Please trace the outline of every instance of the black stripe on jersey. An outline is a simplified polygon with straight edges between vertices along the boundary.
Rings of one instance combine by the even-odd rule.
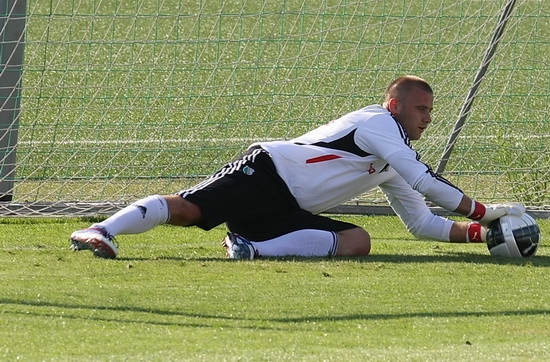
[[[356,128],[349,133],[343,137],[329,142],[319,142],[313,143],[310,145],[331,149],[343,151],[354,154],[360,157],[366,157],[372,154],[363,151],[355,142],[354,137],[356,130]],[[305,145],[302,143],[295,143],[299,145]]]
[[[406,131],[400,123],[394,118],[394,120],[400,133],[401,137],[406,145],[410,148],[412,149],[412,147],[410,143],[410,140]],[[417,157],[418,159],[418,156]]]
[[[446,184],[454,188],[463,193],[464,193],[462,190],[453,184],[444,177],[434,172],[431,167],[424,163],[423,164],[427,167],[427,171],[425,171],[431,175],[431,176],[437,180]]]
[[[427,168],[426,173],[428,173],[434,178],[439,181],[444,183],[462,192],[459,188],[442,176],[434,172],[430,166],[422,162],[420,154],[411,146],[410,140],[406,131],[403,127],[398,121],[394,119],[402,137],[406,145],[410,148],[416,152],[416,160],[424,164]]]

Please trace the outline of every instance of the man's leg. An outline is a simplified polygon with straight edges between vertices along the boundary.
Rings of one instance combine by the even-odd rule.
[[[361,228],[357,227],[352,229],[337,232],[321,230],[311,229],[298,230],[272,239],[260,242],[251,241],[259,256],[283,256],[288,255],[310,257],[343,256],[361,256],[368,255],[370,251],[370,238],[367,232]]]
[[[228,222],[227,225],[230,231],[250,241],[256,251],[257,256],[282,256],[289,255],[311,257],[340,256],[361,256],[368,255],[371,247],[369,234],[363,229],[353,224],[333,219],[320,215],[314,215],[307,211],[299,208],[283,210],[266,218],[243,221]],[[226,248],[232,244],[230,238],[225,239]],[[228,254],[231,258],[230,252],[228,247]]]
[[[97,256],[114,259],[118,251],[113,237],[120,234],[133,234],[142,233],[162,224],[167,223],[180,226],[188,226],[195,225],[205,230],[209,230],[231,218],[246,219],[263,214],[268,214],[274,209],[284,209],[296,203],[285,184],[278,175],[269,155],[259,148],[247,150],[239,159],[228,164],[202,182],[189,189],[181,190],[177,195],[163,196],[151,196],[137,201],[102,222],[93,225],[89,228],[74,232],[71,236],[72,249],[76,250],[89,249]]]
[[[92,225],[88,228],[76,231],[70,236],[71,248],[76,251],[81,250],[91,250],[97,256],[105,258],[115,258],[118,252],[117,248],[114,242],[114,236],[121,234],[136,234],[148,231],[162,224],[168,223],[183,226],[193,225],[201,219],[201,211],[199,207],[178,195],[163,196],[155,195],[137,201],[119,211],[104,221]]]
[[[195,224],[200,219],[201,215],[200,208],[178,195],[170,195],[166,196],[154,195],[137,201],[119,211],[107,219],[99,223],[92,225],[104,228],[107,232],[113,236],[121,234],[139,234],[150,230],[162,224],[167,223],[180,226],[187,226]]]
[[[258,256],[272,257],[281,256],[325,257],[336,255],[339,242],[338,233],[329,231],[310,229],[299,230],[271,239],[260,242],[250,241],[256,250]]]
[[[359,227],[355,228],[344,230],[337,233],[339,239],[338,246],[335,256],[365,256],[369,254],[371,249],[371,243],[370,236],[367,231],[362,228]]]

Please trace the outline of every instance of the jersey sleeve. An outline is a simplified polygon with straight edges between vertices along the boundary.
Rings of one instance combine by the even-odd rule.
[[[411,146],[405,131],[392,117],[382,115],[369,119],[359,127],[355,137],[358,145],[366,151],[383,159],[415,190],[436,204],[450,211],[456,210],[464,194],[457,188],[444,178],[433,172],[430,167],[420,161],[420,156]]]
[[[418,238],[442,241],[450,241],[450,231],[453,224],[452,220],[435,215],[430,211],[421,195],[410,187],[410,185],[399,175],[396,176],[381,184],[380,188],[384,193],[393,210],[400,218],[405,225],[408,231]]]

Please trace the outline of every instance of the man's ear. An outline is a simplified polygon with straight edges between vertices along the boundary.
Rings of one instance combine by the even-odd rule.
[[[398,111],[399,101],[395,98],[391,98],[386,102],[387,104],[387,109],[393,114],[397,114],[400,112]]]

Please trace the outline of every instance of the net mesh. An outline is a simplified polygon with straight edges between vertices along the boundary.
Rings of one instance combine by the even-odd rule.
[[[232,1],[135,1],[27,0],[24,60],[22,71],[21,111],[18,121],[17,159],[13,175],[12,202],[0,203],[0,212],[9,215],[82,215],[112,212],[127,203],[150,194],[170,194],[193,185],[245,150],[250,143],[261,140],[290,139],[348,112],[378,102],[388,82],[404,74],[414,74],[429,80],[437,96],[433,122],[423,139],[413,144],[428,164],[436,167],[507,1],[476,1],[434,0],[412,1]],[[538,208],[549,208],[549,137],[550,27],[550,14],[542,1],[518,1],[444,173],[446,177],[470,195],[483,202],[516,201]],[[386,202],[376,189],[349,202],[374,205]]]

